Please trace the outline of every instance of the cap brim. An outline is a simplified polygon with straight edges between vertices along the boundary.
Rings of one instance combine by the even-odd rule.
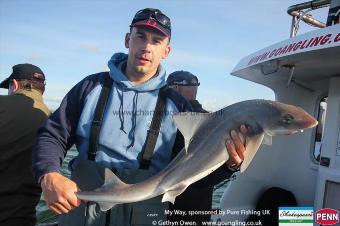
[[[135,23],[130,25],[132,27],[142,27],[140,26],[150,27],[161,32],[164,35],[170,38],[170,33],[164,28],[156,23],[150,24],[152,23],[147,23],[147,20],[143,21],[139,21]]]
[[[8,78],[4,80],[0,83],[0,88],[8,89],[9,87],[9,82],[10,78]]]
[[[199,83],[188,83],[174,82],[170,82],[172,83],[168,83],[168,85],[172,85],[183,86],[198,86],[201,84]]]

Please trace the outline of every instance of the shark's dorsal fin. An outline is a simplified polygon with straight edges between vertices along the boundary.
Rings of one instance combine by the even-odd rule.
[[[109,185],[114,184],[114,186],[119,187],[124,187],[128,185],[125,183],[113,173],[110,169],[106,168],[105,169],[105,181],[103,186],[102,187]]]
[[[121,189],[129,186],[129,185],[125,183],[113,173],[110,169],[106,168],[105,169],[105,181],[103,185],[99,188],[95,190],[98,191],[109,191],[113,189],[113,188],[118,189],[116,188]],[[107,202],[103,201],[98,201],[100,202],[97,202],[100,207],[101,212],[102,211],[106,211],[110,209],[114,206],[120,203]]]
[[[183,113],[178,113],[173,116],[174,121],[177,127],[182,134],[184,138],[185,142],[185,147],[186,153],[191,140],[191,139],[193,135],[197,130],[200,126],[210,115],[209,113],[186,112],[185,112],[181,112]]]
[[[167,201],[172,203],[173,204],[174,204],[176,197],[185,191],[188,186],[189,185],[183,184],[179,184],[179,185],[175,187],[176,188],[170,190],[165,193],[164,194],[162,200],[162,202],[166,202]]]
[[[264,133],[260,133],[260,134],[251,137],[247,137],[246,140],[246,148],[245,153],[244,151],[245,156],[244,160],[241,165],[240,170],[242,172],[248,167],[254,157],[256,153],[263,141],[263,139],[265,135]]]

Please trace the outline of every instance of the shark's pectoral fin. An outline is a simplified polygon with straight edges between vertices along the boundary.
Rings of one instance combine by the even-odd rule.
[[[245,157],[244,160],[241,165],[240,170],[242,172],[248,167],[255,155],[262,142],[264,137],[264,133],[263,133],[250,137],[247,138],[246,145]]]
[[[112,208],[116,205],[117,205],[116,203],[104,202],[98,202],[98,204],[100,208],[101,211],[103,212],[108,210]]]
[[[166,202],[167,201],[172,203],[173,204],[174,204],[176,197],[185,191],[188,186],[184,184],[180,184],[180,185],[175,187],[174,189],[170,190],[165,193],[164,194],[162,200],[162,202]]]

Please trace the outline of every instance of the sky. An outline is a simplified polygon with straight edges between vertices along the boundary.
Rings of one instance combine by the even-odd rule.
[[[128,52],[124,45],[124,38],[129,29],[129,25],[134,15],[138,10],[149,7],[159,9],[171,18],[172,24],[171,52],[169,57],[162,62],[168,74],[177,70],[188,70],[199,78],[201,84],[198,91],[198,99],[207,110],[216,110],[233,103],[244,100],[257,98],[266,99],[275,99],[273,91],[261,85],[230,75],[231,71],[242,58],[261,49],[289,38],[291,22],[291,18],[286,11],[289,6],[303,2],[299,0],[240,0],[236,1],[222,0],[123,0],[99,0],[95,1],[85,0],[0,0],[0,80],[7,78],[11,74],[13,65],[21,63],[30,63],[39,66],[45,73],[47,80],[46,92],[43,96],[49,109],[56,109],[67,92],[76,84],[88,75],[108,70],[107,62],[115,52]],[[311,14],[322,21],[326,21],[327,9],[320,9]],[[299,34],[315,29],[301,23]],[[7,94],[7,90],[0,89],[1,96]]]

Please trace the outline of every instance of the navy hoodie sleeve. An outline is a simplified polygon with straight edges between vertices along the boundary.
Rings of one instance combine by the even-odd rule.
[[[33,171],[36,181],[39,182],[39,179],[45,174],[51,172],[59,172],[62,163],[67,151],[75,142],[75,137],[79,119],[82,111],[84,100],[88,93],[96,86],[103,83],[104,73],[100,73],[89,76],[81,81],[70,90],[64,98],[59,108],[49,117],[44,125],[39,129],[35,143],[33,147],[33,154],[32,158],[33,164]]]

